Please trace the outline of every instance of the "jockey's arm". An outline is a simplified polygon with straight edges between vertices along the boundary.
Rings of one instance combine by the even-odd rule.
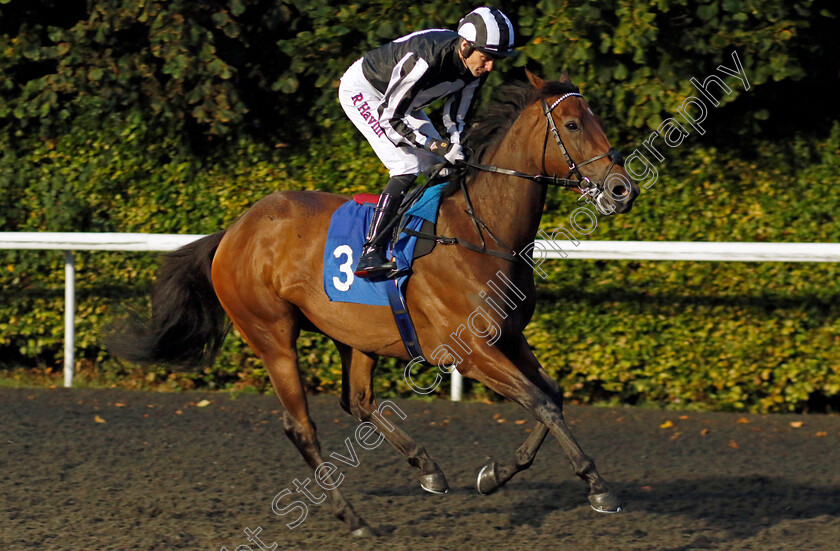
[[[395,69],[393,74],[400,75],[390,83],[379,108],[379,123],[385,134],[396,146],[408,145],[422,149],[430,138],[408,124],[405,119],[412,107],[413,101],[418,93],[422,90],[422,78],[430,69],[429,64],[423,59],[415,55],[411,55],[402,59]]]
[[[475,97],[477,91],[486,79],[482,78],[472,82],[456,93],[449,97],[443,109],[443,123],[452,143],[461,144],[461,134],[464,130],[466,118]]]

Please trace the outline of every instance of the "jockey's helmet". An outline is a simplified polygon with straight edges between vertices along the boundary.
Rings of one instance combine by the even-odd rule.
[[[460,20],[458,27],[458,34],[468,42],[471,47],[493,57],[507,57],[516,54],[513,49],[514,39],[514,30],[510,19],[497,8],[479,7],[468,14]]]

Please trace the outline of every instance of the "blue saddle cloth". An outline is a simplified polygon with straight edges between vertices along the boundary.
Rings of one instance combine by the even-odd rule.
[[[377,279],[373,280],[356,277],[353,272],[361,254],[365,239],[365,235],[374,211],[374,204],[359,204],[351,199],[336,210],[331,219],[324,252],[323,283],[325,291],[331,301],[346,302],[370,305],[389,306],[386,284],[394,285],[392,280]],[[440,194],[445,184],[439,184],[428,188],[420,199],[408,210],[406,228],[418,231],[425,219],[435,224],[441,199]],[[402,232],[392,251],[388,248],[389,253],[395,257],[398,270],[407,272],[397,278],[397,287],[402,290],[408,276],[412,261],[417,239]]]

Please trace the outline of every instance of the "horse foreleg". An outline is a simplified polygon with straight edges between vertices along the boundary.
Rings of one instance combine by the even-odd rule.
[[[478,380],[496,392],[518,403],[535,416],[538,422],[546,427],[558,440],[578,476],[588,483],[590,488],[589,501],[597,512],[617,512],[621,510],[619,502],[597,470],[594,461],[583,452],[565,421],[562,410],[562,395],[557,384],[547,376],[531,352],[523,336],[521,341],[507,357],[497,348],[484,347],[482,357],[470,357],[469,363],[463,366],[463,373]],[[542,442],[539,426],[519,449],[524,451],[523,458],[536,453],[537,441]],[[518,472],[514,466],[513,471]]]
[[[476,484],[477,491],[481,494],[487,495],[492,493],[505,484],[518,473],[529,468],[549,431],[548,426],[538,421],[527,438],[517,449],[511,462],[507,463],[501,463],[491,460],[480,469]],[[526,341],[520,339],[513,342],[511,349],[505,354],[515,362],[522,354],[530,356],[530,364],[538,363]],[[539,366],[538,372],[540,383],[548,387],[552,393],[559,395],[560,391],[559,385]]]
[[[492,493],[505,484],[516,474],[530,467],[549,430],[547,426],[538,422],[524,443],[516,450],[513,460],[509,463],[498,463],[492,460],[485,464],[479,472],[476,485],[478,492],[487,495]]]
[[[448,484],[444,474],[438,465],[429,455],[425,449],[400,428],[384,419],[381,415],[375,413],[377,409],[374,397],[373,382],[373,373],[378,357],[353,349],[342,343],[334,341],[339,350],[342,359],[343,381],[341,405],[349,413],[360,421],[372,423],[389,444],[407,459],[409,464],[420,469],[419,479],[422,488],[431,493],[441,494],[448,492]]]

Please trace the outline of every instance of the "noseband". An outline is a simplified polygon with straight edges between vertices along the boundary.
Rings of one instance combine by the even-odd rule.
[[[564,178],[559,178],[555,175],[550,176],[543,174],[534,175],[508,169],[466,161],[465,164],[479,170],[508,175],[531,180],[537,183],[569,188],[577,188],[581,194],[593,202],[602,214],[611,214],[612,208],[603,203],[605,192],[580,173],[579,168],[603,158],[609,158],[611,162],[604,174],[603,183],[615,164],[623,164],[622,154],[612,146],[607,153],[598,155],[576,164],[572,159],[563,142],[556,124],[551,114],[554,109],[564,100],[574,96],[583,97],[581,93],[571,92],[561,96],[549,106],[545,99],[541,99],[542,108],[546,121],[546,128],[541,163],[543,173],[547,173],[546,162],[547,147],[549,133],[551,133],[569,168],[568,174]]]

